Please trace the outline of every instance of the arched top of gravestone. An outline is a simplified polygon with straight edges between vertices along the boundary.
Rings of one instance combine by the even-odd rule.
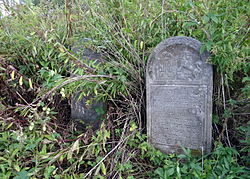
[[[175,36],[177,37],[172,37],[165,40],[156,46],[156,47],[150,55],[147,67],[147,76],[148,84],[159,84],[163,85],[172,84],[208,84],[212,83],[211,79],[212,71],[212,66],[206,63],[209,56],[208,52],[200,53],[201,43],[197,40],[191,37],[179,36]]]

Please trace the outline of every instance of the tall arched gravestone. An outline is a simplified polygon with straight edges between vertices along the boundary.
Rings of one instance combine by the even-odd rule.
[[[181,152],[181,146],[183,147],[190,148],[194,153],[209,152],[211,148],[211,140],[212,126],[211,122],[212,114],[212,98],[213,76],[212,65],[205,63],[209,55],[208,53],[200,53],[201,43],[193,38],[177,36],[169,38],[159,44],[153,51],[149,58],[146,75],[147,105],[147,127],[148,139],[151,144],[165,153]]]

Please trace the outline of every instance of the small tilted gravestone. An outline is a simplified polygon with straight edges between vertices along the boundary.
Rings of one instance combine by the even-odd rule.
[[[182,147],[191,149],[194,154],[199,154],[209,152],[211,149],[212,127],[212,98],[213,76],[212,66],[206,63],[206,59],[210,56],[207,52],[201,53],[200,51],[201,43],[193,38],[181,36],[169,38],[157,45],[151,54],[147,66],[146,78],[147,102],[147,130],[149,142],[155,147],[165,153],[182,153]]]
[[[106,105],[104,102],[99,101],[95,101],[95,100],[89,105],[86,104],[87,100],[90,100],[93,96],[94,95],[85,96],[80,99],[77,98],[79,98],[79,94],[77,91],[76,94],[72,97],[71,102],[71,119],[77,124],[77,128],[81,130],[81,129],[85,129],[86,127],[90,127],[95,130],[99,128],[101,121],[102,116],[103,118],[103,112],[105,111]],[[101,63],[102,61],[102,57],[100,53],[97,53],[89,49],[82,49],[82,51],[78,49],[77,50],[73,50],[77,52],[75,53],[80,53],[83,59],[90,61],[93,60],[97,63]]]

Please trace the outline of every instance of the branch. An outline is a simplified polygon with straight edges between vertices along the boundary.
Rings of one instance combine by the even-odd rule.
[[[71,77],[70,78],[58,85],[53,88],[45,94],[40,98],[42,100],[43,100],[47,97],[54,91],[70,83],[74,82],[88,78],[98,77],[103,78],[109,78],[113,79],[114,77],[106,75],[85,75],[81,76]],[[33,103],[37,102],[39,99],[36,100]]]
[[[111,151],[106,154],[102,160],[101,160],[90,170],[89,171],[83,178],[85,178],[93,172],[93,170],[95,170],[108,156],[112,153],[126,140],[135,133],[133,131],[133,133],[129,135],[125,138],[124,139],[119,141],[119,142]]]

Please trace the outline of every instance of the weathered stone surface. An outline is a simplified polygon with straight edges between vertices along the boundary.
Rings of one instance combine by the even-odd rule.
[[[102,116],[103,118],[103,113],[97,112],[99,110],[100,112],[100,109],[104,110],[105,108],[105,103],[97,101],[93,101],[91,105],[86,105],[86,101],[90,99],[92,96],[83,97],[83,98],[79,100],[77,99],[77,95],[75,95],[71,100],[71,118],[79,125],[78,128],[78,129],[82,129],[87,126],[91,126],[93,129],[97,129],[99,127],[101,120]]]
[[[104,102],[97,101],[93,101],[90,105],[86,105],[86,101],[92,98],[93,96],[91,95],[78,99],[78,92],[76,92],[76,94],[72,97],[71,102],[71,119],[73,119],[77,124],[78,129],[83,129],[87,126],[91,126],[94,130],[99,128],[100,123],[103,116],[103,112],[96,112],[99,111],[105,111],[106,105]],[[77,53],[80,53],[83,59],[91,61],[91,60],[95,60],[95,63],[101,63],[102,61],[101,54],[93,52],[92,50],[88,49],[82,49],[82,50],[78,48],[73,50]]]
[[[212,126],[211,122],[212,114],[212,76],[213,78],[212,66],[206,63],[206,59],[208,58],[208,53],[200,53],[200,49],[201,43],[193,38],[187,37],[173,37],[167,39],[159,44],[153,51],[149,59],[147,66],[146,79],[147,101],[147,130],[149,142],[157,148],[166,153],[181,152],[180,146],[186,147],[191,149],[194,151],[209,152],[211,148],[211,134]]]

